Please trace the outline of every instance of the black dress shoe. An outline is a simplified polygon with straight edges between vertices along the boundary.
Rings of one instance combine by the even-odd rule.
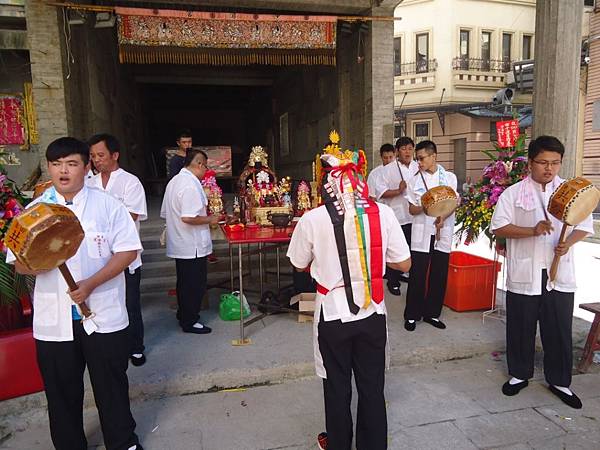
[[[141,366],[146,363],[146,358],[144,354],[142,352],[140,357],[132,355],[130,356],[130,360],[133,366]]]
[[[413,321],[405,320],[404,324],[404,328],[408,331],[414,331],[416,327],[416,321]]]
[[[388,282],[387,285],[389,292],[394,295],[399,296],[401,295],[401,288],[399,283],[395,284],[390,284],[392,283]]]
[[[563,392],[552,385],[549,385],[549,390],[555,395],[564,403],[569,406],[575,409],[582,409],[582,403],[575,393],[572,393],[572,395]]]
[[[524,380],[524,381],[514,384],[510,384],[508,380],[502,387],[502,393],[507,396],[513,396],[517,394],[524,388],[528,386],[528,380]]]
[[[207,334],[211,333],[212,329],[205,325],[201,328],[192,327],[188,327],[182,328],[183,332],[187,333],[202,334]]]
[[[446,329],[446,325],[441,321],[438,319],[427,318],[423,318],[423,321],[439,329]]]

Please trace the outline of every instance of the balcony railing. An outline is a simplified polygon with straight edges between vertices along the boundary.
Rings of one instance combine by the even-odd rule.
[[[489,72],[496,72],[503,73],[511,71],[511,61],[507,60],[499,60],[476,58],[470,58],[458,57],[453,59],[452,64],[452,68],[455,70]]]
[[[423,59],[418,61],[408,63],[400,64],[395,64],[395,76],[400,76],[416,74],[423,73],[434,72],[437,68],[437,60],[433,59],[427,60]]]

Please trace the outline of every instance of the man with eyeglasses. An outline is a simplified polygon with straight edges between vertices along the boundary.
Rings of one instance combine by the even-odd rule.
[[[563,181],[558,175],[565,149],[563,145],[557,138],[550,136],[540,136],[529,144],[528,150],[529,176],[506,189],[499,198],[492,218],[491,229],[496,236],[507,240],[507,293],[506,297],[507,331],[506,337],[508,372],[512,378],[502,386],[502,392],[509,397],[515,395],[528,385],[528,379],[533,377],[536,333],[539,322],[544,358],[544,374],[551,392],[567,405],[577,409],[582,407],[580,399],[570,390],[572,366],[572,321],[574,302],[575,283],[573,245],[593,232],[593,224],[591,215],[579,225],[573,228],[563,244],[558,242],[562,223],[546,211],[550,197]],[[548,283],[548,273],[555,255],[562,256],[553,286]]]
[[[412,265],[404,314],[405,322],[404,326],[407,331],[415,331],[416,323],[420,319],[438,329],[445,329],[446,325],[439,319],[446,290],[450,254],[455,221],[454,210],[445,217],[434,218],[425,214],[421,202],[421,197],[428,190],[437,186],[448,186],[457,192],[457,177],[437,162],[437,147],[433,141],[426,140],[417,144],[415,149],[419,170],[409,181],[407,191],[409,213],[413,216],[411,231],[411,251]],[[439,240],[436,235],[439,230]]]
[[[161,217],[166,219],[167,234],[166,243],[168,257],[175,259],[176,265],[177,282],[176,286],[178,310],[176,316],[183,331],[187,333],[206,334],[211,332],[211,328],[199,321],[200,304],[207,287],[207,256],[212,253],[212,244],[209,225],[218,223],[218,215],[207,216],[208,201],[200,181],[207,170],[207,155],[202,150],[191,148],[187,150],[184,162],[184,167],[167,185],[161,209]]]

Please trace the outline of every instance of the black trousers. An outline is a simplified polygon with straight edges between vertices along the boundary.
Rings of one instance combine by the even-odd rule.
[[[574,304],[574,293],[565,293],[554,290],[546,291],[547,274],[545,269],[542,273],[542,294],[535,296],[518,294],[508,291],[506,299],[506,307],[507,357],[509,374],[514,377],[525,380],[533,377],[534,369],[535,341],[538,321],[540,328],[541,339],[544,353],[544,373],[546,381],[551,385],[567,387],[571,385],[571,379],[573,359],[572,354],[572,320]]]
[[[83,426],[84,371],[87,366],[99,415],[105,445],[108,450],[126,450],[130,447],[138,444],[138,438],[134,432],[136,425],[131,413],[129,400],[127,371],[129,352],[129,339],[127,329],[111,333],[86,333],[80,321],[73,321],[74,340],[66,342],[55,342],[36,340],[37,357],[40,370],[44,383],[47,400],[51,437],[56,450],[87,450],[87,443]]]
[[[387,335],[386,328],[386,316],[374,314],[367,318],[359,321],[343,323],[339,320],[326,322],[322,318],[318,325],[318,339],[319,347],[327,374],[327,379],[323,379],[326,422],[326,428],[328,435],[328,450],[350,450],[353,436],[353,427],[351,409],[352,384],[351,379],[353,372],[358,393],[357,423],[356,430],[356,450],[379,450],[387,448],[387,422],[384,392],[385,352]]]
[[[390,285],[400,285],[401,276],[404,272],[393,269],[389,267],[386,267],[386,278]],[[410,248],[411,234],[412,224],[409,223],[401,226],[403,231],[403,233]]]
[[[201,305],[201,301],[207,289],[207,256],[190,259],[176,259],[176,268],[177,280],[176,284],[178,308],[177,317],[182,328],[183,329],[191,328],[199,319],[199,313]]]
[[[421,252],[411,251],[411,256],[412,264],[410,272],[410,282],[408,287],[406,303],[404,314],[405,320],[419,320],[423,318],[439,318],[442,308],[447,285],[449,259],[450,255],[433,249],[435,241],[435,236],[431,236],[430,249],[429,253]],[[429,277],[426,276],[429,269]]]
[[[129,274],[129,269],[125,269],[126,291],[126,304],[129,320],[130,354],[136,354],[143,353],[145,349],[144,344],[144,328],[141,309],[140,283],[141,279],[141,268],[137,268],[133,274]]]

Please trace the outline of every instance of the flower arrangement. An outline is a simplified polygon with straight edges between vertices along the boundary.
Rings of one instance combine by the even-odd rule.
[[[490,231],[489,227],[494,209],[499,197],[506,188],[522,180],[528,174],[527,161],[527,151],[525,147],[525,134],[519,136],[513,148],[501,148],[495,145],[494,149],[482,152],[492,160],[484,169],[481,180],[462,195],[461,204],[456,211],[456,224],[459,228],[455,233],[461,242],[464,237],[466,246],[474,241],[483,233],[489,238],[491,243],[495,242],[495,237]]]

